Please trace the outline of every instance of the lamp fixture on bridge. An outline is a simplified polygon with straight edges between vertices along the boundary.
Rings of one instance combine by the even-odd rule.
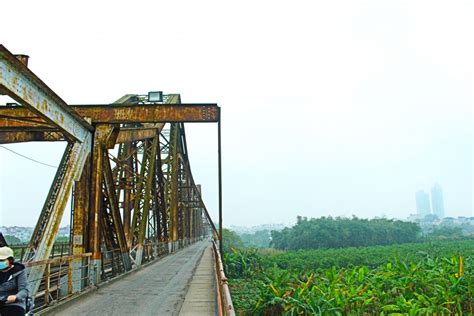
[[[161,91],[151,91],[153,92],[148,92],[148,102],[163,102],[163,92]]]

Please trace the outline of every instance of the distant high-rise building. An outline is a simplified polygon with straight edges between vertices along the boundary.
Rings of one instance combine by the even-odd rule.
[[[441,186],[437,183],[432,187],[431,192],[431,204],[433,212],[436,216],[440,219],[444,218],[444,207],[443,194]]]
[[[431,209],[430,204],[429,195],[422,190],[420,190],[416,192],[416,200],[417,214],[421,217],[423,217],[431,213]]]

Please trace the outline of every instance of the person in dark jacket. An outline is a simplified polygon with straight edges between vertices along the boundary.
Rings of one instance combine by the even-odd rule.
[[[26,303],[28,296],[27,277],[25,267],[23,264],[15,262],[12,249],[8,247],[0,247],[0,316],[8,316],[25,315]]]

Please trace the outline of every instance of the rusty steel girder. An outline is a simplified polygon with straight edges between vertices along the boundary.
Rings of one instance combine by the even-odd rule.
[[[83,142],[90,138],[90,133],[93,129],[91,125],[80,116],[72,109],[53,91],[1,44],[0,45],[0,91],[6,94],[35,113],[46,121],[59,129],[72,140]]]
[[[167,161],[168,162],[167,169],[167,180],[166,191],[167,211],[170,222],[170,239],[172,243],[178,242],[178,193],[179,167],[178,153],[179,141],[178,127],[176,123],[172,123],[170,128],[169,147]],[[174,243],[173,247],[175,247]]]
[[[142,128],[139,127],[135,128],[124,128],[120,129],[116,142],[118,144],[129,142],[138,141],[154,138],[159,132],[160,131],[156,128]]]
[[[139,105],[133,104],[129,105],[125,104],[115,105],[103,105],[72,106],[81,116],[91,118],[92,121],[98,123],[134,123],[138,122],[142,123],[190,122],[217,122],[219,115],[218,105],[214,104],[180,104],[176,105],[168,104],[155,104]]]
[[[15,143],[37,141],[64,141],[67,139],[58,131],[51,129],[47,131],[33,131],[29,128],[28,131],[6,131],[0,128],[0,144]],[[157,135],[157,128],[138,127],[136,128],[117,128],[118,135],[115,140],[116,145],[117,144],[134,141],[138,141],[152,138]],[[114,144],[108,144],[113,146]]]
[[[30,131],[26,132],[22,131],[16,132],[5,132],[0,130],[0,144],[17,143],[23,142],[40,141],[66,141],[62,133],[53,131],[46,132],[44,131]]]
[[[72,105],[71,107],[76,113],[82,117],[90,119],[94,124],[99,123],[115,124],[138,123],[196,122],[217,122],[219,118],[219,107],[215,104],[152,104],[142,105],[112,104],[110,105]],[[40,128],[47,129],[54,128],[55,125],[50,123],[45,119],[24,107],[18,106],[4,106],[0,108],[0,129],[9,128]]]
[[[38,116],[34,113],[30,111],[26,108],[21,106],[17,106],[13,107],[2,106],[0,109],[0,131],[46,131],[55,130],[55,127],[42,118]],[[27,114],[27,116],[22,116],[22,114]]]

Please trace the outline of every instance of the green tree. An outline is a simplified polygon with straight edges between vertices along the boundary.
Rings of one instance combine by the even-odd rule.
[[[233,248],[243,248],[243,243],[241,239],[237,233],[231,230],[224,228],[222,229],[223,247],[224,252],[228,252]]]
[[[430,239],[451,239],[462,238],[463,236],[462,228],[460,227],[454,227],[443,226],[439,227],[437,227],[433,230],[434,231],[426,236]]]
[[[257,231],[253,234],[251,234],[245,233],[240,235],[241,238],[245,247],[266,248],[270,247],[270,231],[266,230],[260,230],[262,231]]]
[[[336,218],[328,217],[314,218],[308,219],[304,217],[297,217],[297,224],[291,228],[287,228],[280,232],[272,231],[271,235],[272,239],[272,244],[275,248],[292,250],[301,249],[330,248],[353,247],[397,244],[418,241],[421,230],[418,224],[389,219],[360,219],[355,216],[351,218],[338,217]]]

